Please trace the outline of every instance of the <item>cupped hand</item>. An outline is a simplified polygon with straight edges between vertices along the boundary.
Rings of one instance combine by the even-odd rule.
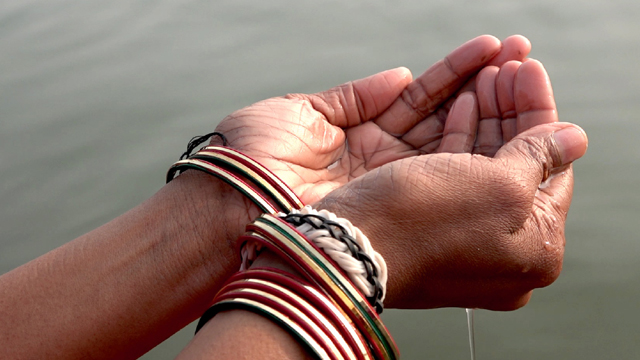
[[[216,129],[227,137],[230,146],[246,153],[273,171],[292,187],[305,203],[315,202],[345,183],[391,161],[436,152],[441,141],[446,141],[445,122],[452,104],[462,90],[474,90],[475,76],[486,65],[501,65],[510,60],[523,61],[530,49],[529,41],[520,36],[513,36],[502,42],[491,36],[481,36],[464,44],[413,81],[411,73],[405,68],[393,69],[316,94],[294,94],[262,101],[235,112],[223,120]]]
[[[403,308],[464,307],[509,310],[523,306],[529,299],[532,289],[548,285],[556,279],[561,269],[564,249],[564,225],[572,194],[573,178],[570,164],[586,152],[587,138],[583,131],[574,125],[557,122],[557,113],[547,73],[539,62],[531,60],[524,63],[510,62],[500,69],[486,68],[477,78],[478,96],[468,92],[459,97],[449,115],[437,154],[407,158],[384,165],[329,194],[316,207],[333,209],[339,216],[347,217],[364,231],[385,258],[389,267],[389,284],[386,306]],[[470,136],[478,127],[477,137]]]
[[[442,153],[399,160],[385,165],[334,191],[316,206],[331,209],[339,216],[347,217],[369,236],[376,250],[384,256],[389,269],[388,295],[385,301],[386,306],[404,308],[463,307],[509,310],[523,306],[528,300],[532,289],[548,285],[556,279],[561,269],[564,247],[564,225],[572,194],[573,178],[569,164],[584,154],[587,144],[586,134],[576,126],[565,123],[554,123],[535,127],[517,136],[498,151],[494,158],[479,155]]]

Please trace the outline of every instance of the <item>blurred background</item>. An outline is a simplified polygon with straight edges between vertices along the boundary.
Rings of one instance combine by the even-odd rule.
[[[636,358],[640,292],[639,237],[636,227],[640,213],[640,148],[638,144],[640,95],[640,4],[637,0],[437,1],[400,0],[304,1],[235,1],[164,0],[152,1],[8,0],[0,3],[0,230],[0,273],[4,273],[104,223],[145,200],[163,185],[165,170],[182,154],[190,137],[211,131],[226,114],[259,100],[292,92],[315,92],[392,67],[407,66],[417,75],[463,42],[483,33],[504,37],[517,33],[527,36],[533,44],[532,57],[543,61],[552,79],[561,120],[580,124],[590,136],[587,156],[575,164],[576,188],[566,233],[567,247],[563,276],[550,287],[536,291],[529,305],[512,313],[476,311],[477,359],[571,359]],[[398,343],[404,359],[469,359],[464,309],[443,309],[426,311],[386,311],[383,318]],[[193,336],[193,324],[145,355],[143,359],[172,359]]]

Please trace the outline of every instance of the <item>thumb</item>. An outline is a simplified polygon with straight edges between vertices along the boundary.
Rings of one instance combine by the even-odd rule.
[[[573,162],[583,156],[586,152],[588,145],[587,135],[579,126],[568,123],[553,123],[536,126],[520,134],[502,147],[497,153],[495,158],[510,162],[510,167],[524,170],[529,169],[534,171],[525,171],[537,177],[536,186],[548,179],[550,175],[560,172]]]
[[[537,126],[528,130],[517,136],[501,148],[496,155],[496,160],[505,162],[511,173],[511,184],[515,186],[511,199],[529,204],[522,208],[522,217],[516,217],[516,223],[526,219],[524,227],[532,231],[548,230],[547,234],[554,244],[563,244],[563,233],[556,231],[562,228],[571,204],[573,185],[573,173],[570,164],[584,155],[587,149],[588,141],[586,134],[580,127],[567,123],[552,123]],[[554,276],[549,277],[550,281],[555,280]]]
[[[520,181],[512,181],[521,191],[512,193],[526,205],[515,219],[518,224],[517,242],[525,254],[529,254],[529,260],[522,263],[532,281],[533,287],[543,287],[552,283],[559,275],[562,268],[565,240],[564,227],[572,196],[573,184],[573,173],[570,164],[584,155],[587,149],[588,141],[585,132],[578,126],[567,123],[552,123],[536,126],[515,137],[498,151],[495,157],[506,162],[513,179],[514,171]]]
[[[314,94],[292,94],[287,97],[302,98],[309,101],[315,110],[323,114],[330,124],[343,128],[355,126],[379,116],[383,112],[393,103],[412,80],[412,73],[406,68],[401,67],[381,72],[362,79],[348,82],[325,91]]]

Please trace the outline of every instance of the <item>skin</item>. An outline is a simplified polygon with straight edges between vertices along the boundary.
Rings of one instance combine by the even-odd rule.
[[[474,222],[479,226],[489,225],[487,211],[498,211],[514,204],[519,219],[529,219],[534,199],[488,208],[487,203],[497,204],[502,186],[512,190],[537,188],[544,176],[537,177],[528,173],[535,160],[532,156],[510,161],[507,155],[525,153],[539,143],[549,147],[557,143],[548,139],[551,129],[543,131],[546,140],[511,141],[524,148],[505,147],[492,159],[474,162],[472,155],[433,154],[459,146],[453,140],[440,150],[443,140],[460,133],[454,126],[443,136],[447,124],[474,122],[473,103],[479,99],[475,75],[487,65],[501,65],[510,60],[523,61],[530,48],[527,40],[516,36],[502,42],[485,35],[464,45],[413,81],[407,69],[391,70],[314,95],[294,94],[261,102],[232,114],[217,130],[227,134],[231,146],[245,152],[274,171],[295,189],[305,202],[313,202],[348,218],[364,230],[396,270],[390,281],[387,305],[394,307],[464,306],[508,309],[523,305],[522,299],[532,288],[546,283],[556,275],[561,254],[550,261],[523,245],[556,240],[563,227],[562,212],[569,208],[571,171],[555,177],[548,188],[560,204],[541,211],[544,215],[559,211],[558,226],[545,233],[514,228],[521,245],[508,247],[516,241],[504,234],[504,227],[488,226],[482,238],[510,251],[485,251],[478,257],[419,265],[416,269],[432,271],[423,273],[397,271],[404,262],[429,261],[435,245],[445,259],[476,249]],[[146,202],[109,223],[0,277],[0,343],[0,358],[136,358],[199,316],[222,284],[240,265],[232,243],[259,211],[231,187],[201,173],[187,171]],[[373,218],[393,220],[398,204],[403,204],[401,212],[411,212],[422,221],[443,212],[462,214],[467,220],[462,228],[456,223],[423,233],[385,232]],[[515,72],[512,94],[516,109],[516,123],[527,127],[527,116],[550,110],[536,107],[539,96],[530,97],[518,107],[518,88],[528,95],[526,84],[539,85],[521,69],[532,67],[533,79],[547,79],[537,62],[528,61]],[[491,294],[479,293],[462,303],[464,295],[448,282],[450,278],[462,284],[465,276],[477,281],[474,271],[484,268],[493,276],[484,281],[499,291]],[[241,330],[238,340],[252,340],[266,331],[277,337],[278,329],[248,326],[254,322],[230,319],[232,324],[244,324],[245,328],[230,326],[225,331]],[[276,338],[274,351],[299,349],[285,338]],[[569,137],[578,153],[586,148],[586,137]],[[408,238],[418,255],[407,260],[408,252],[399,251],[407,242]],[[542,261],[543,265],[523,275],[520,265]],[[440,177],[455,168],[460,169],[458,182]],[[401,292],[410,290],[411,297],[429,295],[420,302],[407,300]],[[449,190],[458,188],[470,196],[467,202]],[[512,282],[494,280],[496,275],[511,275]],[[231,345],[251,351],[255,349],[240,341]],[[381,214],[380,201],[386,200],[385,208],[395,213]],[[493,191],[479,189],[481,196],[466,186],[487,187]],[[568,163],[574,159],[558,154],[552,156]],[[490,176],[482,176],[482,169],[493,169]],[[459,152],[470,152],[467,140]],[[472,135],[474,125],[469,124],[466,138]],[[516,280],[520,277],[530,280],[523,286]],[[449,111],[458,97],[461,105]],[[529,163],[526,169],[515,165],[522,162]],[[211,218],[221,219],[211,227]],[[451,204],[442,199],[457,198]],[[550,85],[541,94],[548,96]],[[420,183],[423,189],[408,185]],[[328,194],[348,182],[341,190]],[[399,118],[397,128],[391,122]],[[499,299],[501,292],[509,300]]]

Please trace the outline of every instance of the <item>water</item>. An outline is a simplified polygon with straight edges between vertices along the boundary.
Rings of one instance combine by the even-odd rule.
[[[211,131],[219,120],[232,111],[259,100],[289,92],[312,92],[403,64],[418,74],[459,44],[479,34],[490,33],[502,37],[518,32],[530,38],[534,47],[531,56],[542,60],[550,73],[562,120],[579,123],[591,137],[588,155],[576,165],[575,196],[567,227],[567,248],[563,274],[553,286],[535,292],[529,306],[509,314],[476,310],[478,355],[482,359],[570,359],[635,358],[637,353],[637,301],[640,297],[639,238],[635,224],[640,213],[640,149],[638,145],[640,77],[637,63],[640,53],[640,2],[629,0],[597,1],[509,1],[503,0],[442,2],[410,0],[386,1],[210,1],[182,0],[93,2],[76,0],[0,1],[0,204],[0,272],[5,272],[92,229],[141,202],[162,186],[165,169],[181,155],[190,137]],[[461,334],[467,333],[458,308],[427,311],[385,311],[384,319],[398,343],[405,359],[468,359],[468,347]],[[145,356],[149,359],[171,359],[193,335],[190,326]]]
[[[468,333],[470,356],[471,360],[476,360],[475,334],[474,321],[474,309],[468,308],[464,310],[466,310]]]

